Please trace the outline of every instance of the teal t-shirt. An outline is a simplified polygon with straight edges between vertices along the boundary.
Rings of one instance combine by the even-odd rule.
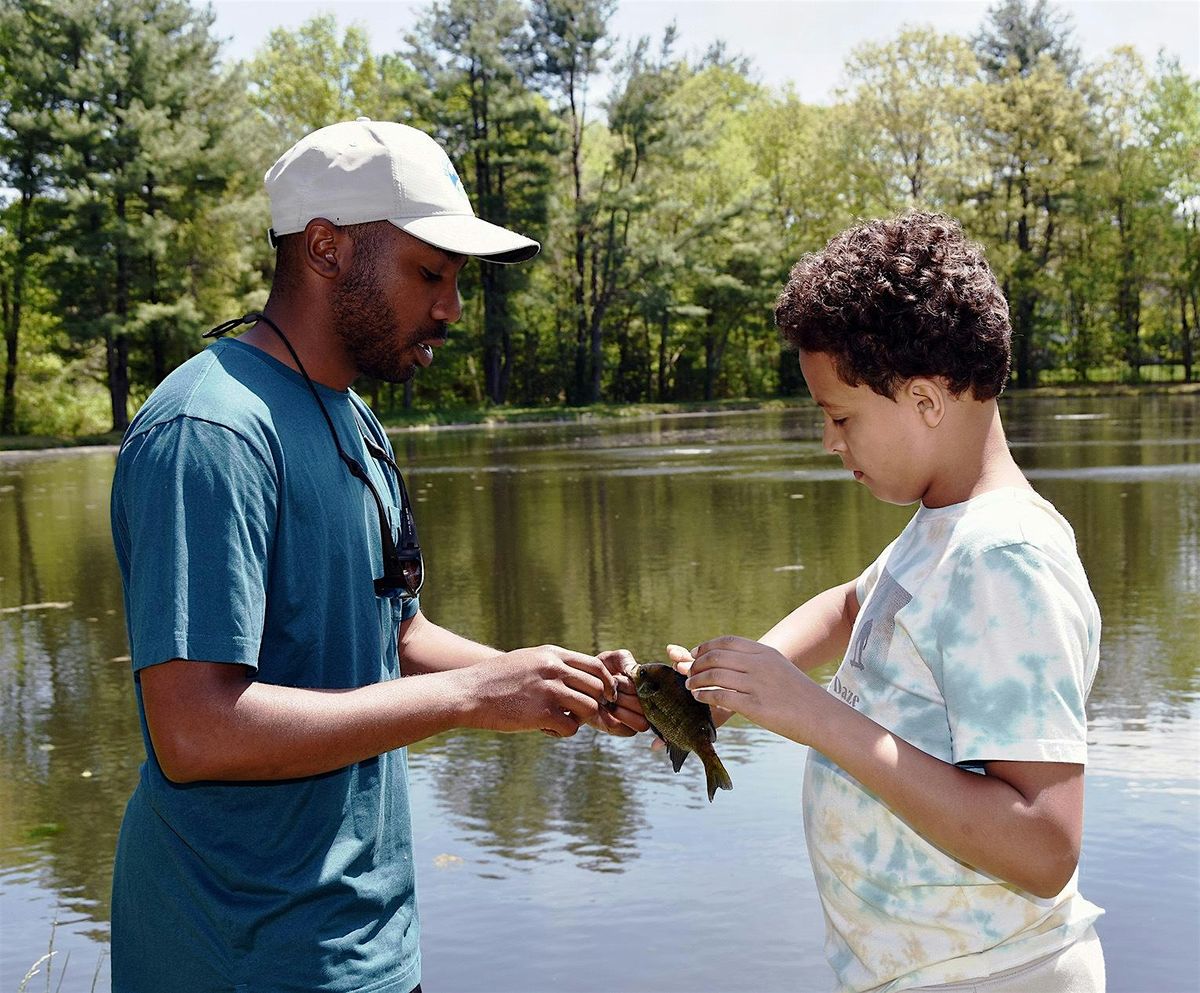
[[[341,689],[399,678],[397,628],[419,608],[416,601],[377,598],[372,583],[382,570],[377,508],[366,488],[339,460],[321,411],[298,372],[237,340],[221,340],[168,376],[136,416],[121,446],[113,484],[111,522],[122,578],[138,706],[147,756],[122,825],[114,872],[112,932],[113,993],[309,993],[315,991],[407,993],[420,981],[419,926],[415,902],[406,754],[402,749],[322,775],[288,781],[172,783],[161,773],[147,729],[138,672],[174,658],[242,665],[248,679],[296,687]],[[345,450],[365,465],[396,524],[400,497],[393,472],[368,454],[358,423],[391,451],[380,424],[355,394],[317,386]]]

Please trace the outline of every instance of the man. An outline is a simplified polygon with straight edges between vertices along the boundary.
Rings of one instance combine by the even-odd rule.
[[[361,118],[317,130],[284,154],[266,175],[278,268],[264,312],[221,326],[253,325],[240,339],[221,340],[170,374],[139,412],[122,443],[113,485],[112,528],[123,580],[137,701],[148,756],[123,822],[114,872],[112,964],[114,993],[338,991],[405,993],[420,987],[420,960],[404,745],[457,726],[571,736],[584,721],[618,735],[646,729],[631,689],[618,677],[621,652],[597,657],[547,645],[503,654],[438,627],[421,613],[418,596],[424,567],[403,484],[381,425],[348,386],[360,374],[398,382],[429,364],[461,310],[456,278],[469,256],[511,264],[534,256],[538,243],[476,218],[448,157],[430,137],[404,125]]]

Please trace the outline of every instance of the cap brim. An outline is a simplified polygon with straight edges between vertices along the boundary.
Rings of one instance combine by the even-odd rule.
[[[442,214],[413,219],[387,219],[393,224],[410,235],[445,251],[479,258],[484,261],[509,264],[527,261],[539,253],[540,243],[509,230],[471,215],[459,214]]]

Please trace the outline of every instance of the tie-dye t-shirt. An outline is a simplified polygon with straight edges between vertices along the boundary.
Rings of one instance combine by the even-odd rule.
[[[921,508],[901,534],[861,576],[856,589],[860,606],[847,654],[828,688],[847,704],[929,754],[979,773],[985,760],[1086,763],[1086,701],[1098,664],[1100,616],[1076,550],[1073,531],[1052,505],[1030,490],[1007,487],[946,508]],[[843,991],[896,990],[976,978],[1021,965],[1060,949],[1082,935],[1103,911],[1078,895],[1077,874],[1059,895],[1043,900],[963,864],[928,842],[848,774],[813,750],[804,775],[804,813],[807,841],[826,918],[826,951]]]

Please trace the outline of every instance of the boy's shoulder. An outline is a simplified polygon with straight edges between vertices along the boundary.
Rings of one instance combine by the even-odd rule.
[[[1069,523],[1050,502],[1030,488],[1004,487],[981,495],[959,504],[943,508],[921,508],[913,522],[923,541],[941,544],[961,562],[973,561],[996,549],[1021,547],[1034,554],[1042,553],[1058,558],[1076,560],[1078,556],[1074,532]]]

